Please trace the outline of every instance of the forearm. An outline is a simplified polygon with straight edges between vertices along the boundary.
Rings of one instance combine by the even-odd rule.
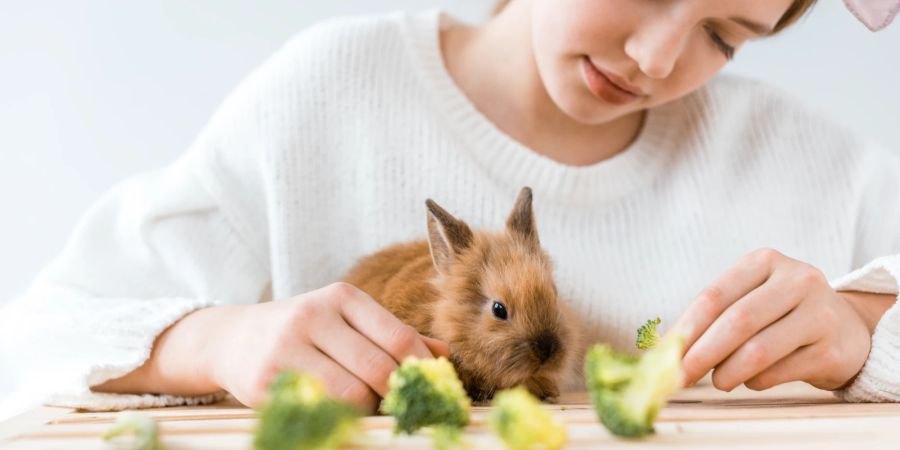
[[[837,293],[842,296],[854,309],[864,321],[869,329],[870,333],[873,333],[878,323],[882,317],[887,311],[897,301],[897,296],[892,294],[877,294],[853,291],[841,291]]]
[[[212,363],[215,357],[214,345],[218,340],[216,334],[236,306],[224,306],[198,310],[185,316],[157,337],[150,356],[143,365],[122,377],[111,380],[91,388],[94,392],[142,394],[146,393],[192,396],[214,393],[222,389],[212,378]]]

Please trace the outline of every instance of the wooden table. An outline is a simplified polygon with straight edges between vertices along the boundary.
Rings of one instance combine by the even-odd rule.
[[[740,388],[731,393],[719,392],[708,386],[696,387],[680,392],[661,413],[657,423],[657,435],[639,440],[623,440],[610,435],[598,422],[585,393],[566,394],[558,405],[546,406],[566,422],[569,430],[569,448],[623,448],[716,449],[727,448],[778,449],[887,448],[900,449],[900,404],[844,404],[830,394],[795,382],[760,393]],[[160,426],[163,442],[170,450],[205,449],[251,449],[255,413],[235,403],[225,403],[201,407],[179,407],[143,410],[155,418]],[[100,435],[111,426],[117,413],[77,412],[69,409],[42,407],[0,424],[0,448],[5,450],[58,449],[71,450],[120,448],[100,440]],[[366,447],[389,449],[431,449],[431,439],[424,435],[396,437],[392,434],[393,423],[391,417],[366,417],[364,421],[366,432]],[[472,448],[502,448],[499,442],[485,426],[486,407],[476,407],[466,436]]]

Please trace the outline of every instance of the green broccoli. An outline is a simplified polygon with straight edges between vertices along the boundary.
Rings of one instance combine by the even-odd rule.
[[[134,438],[133,445],[129,447],[135,450],[161,450],[165,448],[160,444],[158,436],[159,434],[158,426],[152,417],[134,412],[126,412],[119,415],[113,427],[101,436],[103,440],[109,440],[115,437],[125,434],[133,434]]]
[[[661,323],[661,318],[657,318],[654,320],[648,320],[646,324],[643,325],[638,329],[636,343],[637,348],[643,350],[647,350],[656,346],[659,340],[660,336],[657,330],[657,326]]]
[[[389,377],[389,391],[381,405],[382,411],[393,416],[396,420],[395,432],[411,434],[422,427],[440,425],[453,428],[461,428],[468,425],[471,403],[451,363],[444,356],[437,359],[418,359],[409,356]]]
[[[660,341],[659,345],[646,352],[639,358],[612,350],[608,345],[602,344],[595,345],[588,353],[585,364],[585,379],[596,411],[600,420],[609,431],[616,435],[627,437],[640,437],[654,432],[653,423],[659,411],[666,403],[668,397],[679,388],[682,382],[681,360],[684,343],[684,337],[674,335]]]
[[[489,420],[489,426],[502,438],[508,450],[527,450],[538,448],[553,450],[561,448],[566,443],[567,435],[565,426],[554,418],[544,409],[540,406],[540,402],[523,387],[518,387],[498,393],[493,402],[494,407]]]
[[[259,421],[255,430],[254,445],[255,450],[320,450],[337,448],[347,441],[353,435],[359,424],[360,412],[351,405],[330,398],[320,381],[311,375],[287,371],[282,371],[270,386],[270,397],[262,406],[259,413]]]
[[[432,437],[433,445],[436,450],[457,450],[465,447],[463,436],[462,428],[453,425],[449,426],[445,425],[439,425],[431,427],[433,432]]]

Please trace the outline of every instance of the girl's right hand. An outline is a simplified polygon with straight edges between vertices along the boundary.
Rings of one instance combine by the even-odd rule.
[[[341,282],[282,301],[224,307],[231,310],[211,341],[216,343],[212,353],[210,375],[213,381],[247,406],[258,407],[266,398],[268,385],[282,369],[292,369],[311,373],[322,380],[330,394],[372,412],[377,408],[380,397],[387,395],[389,375],[407,355],[425,358],[450,355],[448,345],[441,341],[420,335],[415,329],[399,320],[364,292],[349,284]]]

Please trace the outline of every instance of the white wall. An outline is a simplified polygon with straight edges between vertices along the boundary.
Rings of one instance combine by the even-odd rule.
[[[782,35],[753,43],[738,55],[726,70],[754,76],[785,87],[806,101],[879,141],[900,154],[900,18],[887,29],[874,34],[854,19],[839,0],[819,0],[812,13]]]
[[[291,1],[214,0],[125,2],[110,0],[39,0],[28,2],[1,1],[0,23],[0,203],[5,211],[0,237],[0,304],[22,292],[35,273],[59,250],[80,214],[113,183],[132,173],[164,165],[185,149],[222,99],[242,77],[296,31],[323,17],[387,10],[443,7],[472,22],[486,15],[492,0],[334,0],[329,2]],[[810,17],[785,35],[748,46],[727,70],[763,77],[794,91],[803,98],[900,152],[900,27],[872,35],[834,0],[822,0]],[[0,370],[0,401],[11,388]],[[0,406],[0,418],[19,406]]]

